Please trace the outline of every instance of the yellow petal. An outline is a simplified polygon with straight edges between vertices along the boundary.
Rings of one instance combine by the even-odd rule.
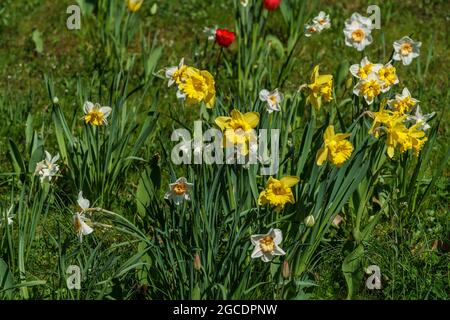
[[[352,134],[346,133],[339,133],[341,134],[337,134],[334,136],[334,140],[337,141],[343,140],[350,136]]]
[[[327,140],[332,140],[334,137],[335,136],[334,127],[333,125],[329,125],[325,131],[324,135],[324,139]]]
[[[287,176],[280,179],[280,182],[287,187],[292,187],[297,184],[300,180],[297,176]]]
[[[215,123],[219,126],[222,131],[228,128],[230,128],[229,123],[231,120],[231,118],[230,117],[220,116],[215,119]]]
[[[247,112],[249,113],[245,113],[243,116],[245,122],[248,123],[251,128],[255,128],[258,125],[259,121],[259,113],[255,112]]]
[[[319,74],[319,65],[316,65],[313,70],[312,74],[311,75],[311,79],[310,79],[312,83],[315,83],[317,78],[318,78]]]
[[[388,156],[391,158],[393,158],[394,154],[394,147],[390,146],[388,146],[387,151]]]
[[[322,149],[319,149],[316,155],[316,163],[319,167],[320,166],[327,160],[328,154],[328,148],[324,147],[320,148]]]

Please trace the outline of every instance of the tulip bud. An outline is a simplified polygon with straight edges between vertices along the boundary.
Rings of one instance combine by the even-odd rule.
[[[282,274],[285,279],[288,279],[290,275],[290,269],[289,264],[287,260],[286,259],[283,263],[283,265]]]
[[[304,224],[308,227],[313,227],[315,223],[315,219],[313,215],[308,215],[304,220]]]
[[[200,270],[202,266],[201,263],[201,259],[198,253],[196,253],[194,259],[194,267],[196,270]]]
[[[264,0],[263,2],[264,8],[270,11],[276,10],[280,5],[281,4],[281,0]]]
[[[218,44],[223,47],[229,47],[234,41],[236,37],[236,34],[233,32],[226,29],[216,29],[215,34],[215,39]]]

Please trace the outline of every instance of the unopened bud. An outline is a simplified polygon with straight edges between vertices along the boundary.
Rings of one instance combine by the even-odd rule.
[[[201,259],[198,253],[196,253],[194,259],[194,267],[196,270],[200,270],[202,266],[201,263]]]
[[[53,99],[53,103],[56,104],[60,103],[59,102],[59,100],[57,96],[56,95]]]
[[[315,223],[315,219],[313,215],[308,215],[304,220],[305,225],[308,227],[313,227]]]
[[[290,269],[289,264],[287,260],[286,259],[283,263],[283,265],[282,274],[285,279],[288,279],[290,275]]]

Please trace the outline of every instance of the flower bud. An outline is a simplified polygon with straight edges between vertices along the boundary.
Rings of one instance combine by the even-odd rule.
[[[315,223],[315,219],[313,215],[308,215],[304,220],[305,225],[308,227],[313,227]]]
[[[196,270],[200,270],[202,266],[201,263],[201,259],[198,253],[196,253],[194,259],[194,267]]]
[[[215,39],[218,44],[223,47],[229,47],[234,41],[236,37],[236,34],[233,32],[226,29],[216,29],[215,35]]]
[[[283,263],[283,265],[282,274],[285,279],[288,279],[290,275],[290,269],[289,264],[287,260],[286,259]]]
[[[53,103],[56,104],[60,103],[59,102],[59,100],[57,96],[56,95],[53,99]]]
[[[264,8],[270,11],[276,10],[280,5],[281,4],[281,0],[264,0],[263,2]]]

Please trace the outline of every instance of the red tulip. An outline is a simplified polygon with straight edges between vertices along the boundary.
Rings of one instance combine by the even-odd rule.
[[[215,39],[218,44],[223,47],[229,47],[235,39],[236,37],[235,33],[226,29],[217,29],[215,35]]]
[[[276,10],[280,5],[281,4],[281,0],[263,0],[263,4],[266,9],[270,11]]]

